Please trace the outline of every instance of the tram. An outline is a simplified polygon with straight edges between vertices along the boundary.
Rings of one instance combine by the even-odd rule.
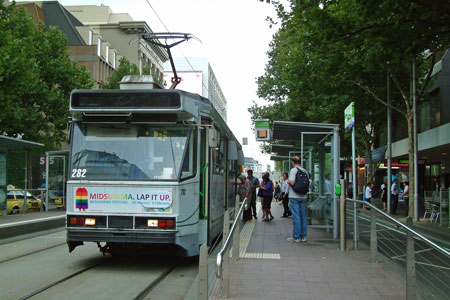
[[[185,91],[169,89],[127,89],[118,90],[75,90],[71,93],[69,110],[72,118],[71,130],[70,171],[67,183],[67,206],[66,227],[69,252],[86,242],[96,242],[102,252],[113,252],[119,247],[176,245],[187,256],[198,256],[200,244],[210,244],[222,232],[224,211],[229,207],[234,207],[237,191],[235,183],[243,163],[243,154],[241,145],[208,99]]]

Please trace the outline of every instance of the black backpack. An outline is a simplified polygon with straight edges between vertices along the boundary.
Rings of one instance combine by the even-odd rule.
[[[295,192],[302,195],[306,195],[308,193],[309,189],[309,178],[308,174],[304,171],[297,167],[297,172],[295,178],[295,182],[292,188]]]

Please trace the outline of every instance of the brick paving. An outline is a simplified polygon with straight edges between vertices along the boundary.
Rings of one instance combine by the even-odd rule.
[[[342,252],[338,250],[338,241],[332,239],[331,233],[327,233],[325,229],[308,228],[308,241],[304,243],[290,243],[285,240],[292,234],[292,219],[279,218],[282,214],[282,206],[272,202],[272,209],[275,219],[271,222],[261,222],[261,215],[258,216],[246,253],[280,254],[280,259],[266,259],[242,258],[237,261],[231,260],[230,277],[230,299],[239,300],[288,299],[321,300],[384,300],[405,299],[406,288],[400,277],[392,272],[388,267],[381,263],[371,263],[369,252],[364,250]]]

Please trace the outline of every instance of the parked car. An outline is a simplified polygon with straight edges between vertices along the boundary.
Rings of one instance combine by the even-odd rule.
[[[7,213],[12,214],[23,213],[24,197],[25,193],[24,190],[13,188],[8,187],[7,192]],[[42,203],[42,200],[34,196],[29,192],[27,192],[27,212],[40,211],[42,204],[43,206],[43,211],[45,208],[45,204]]]

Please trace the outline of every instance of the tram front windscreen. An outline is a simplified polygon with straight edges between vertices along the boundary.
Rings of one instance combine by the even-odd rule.
[[[144,124],[100,124],[92,123],[86,124],[79,122],[73,124],[72,139],[70,178],[75,179],[100,180],[177,180],[180,176],[184,177],[194,174],[194,134],[192,128],[180,125],[166,126],[159,126]]]

